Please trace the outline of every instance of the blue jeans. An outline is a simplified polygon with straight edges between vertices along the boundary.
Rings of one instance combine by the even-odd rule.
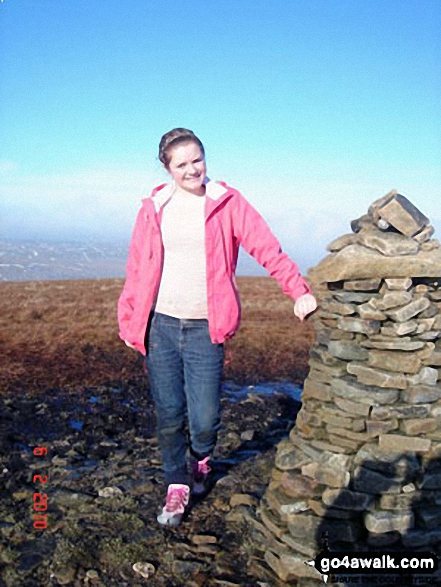
[[[162,456],[166,484],[175,483],[184,483],[190,486],[191,480],[187,465],[187,455],[200,460],[211,454],[215,446],[220,425],[220,394],[224,354],[223,344],[212,344],[209,334],[207,319],[181,319],[154,312],[146,336],[146,368],[151,391],[156,407],[158,441]],[[185,429],[188,416],[189,439]]]

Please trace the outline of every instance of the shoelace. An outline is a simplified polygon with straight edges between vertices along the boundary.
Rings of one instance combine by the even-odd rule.
[[[173,489],[168,492],[166,499],[166,510],[170,512],[183,513],[185,509],[188,491],[184,488],[177,489]]]
[[[209,467],[207,463],[210,458],[210,456],[207,456],[206,458],[201,461],[198,462],[198,473],[206,475],[207,474],[211,471],[211,467]]]

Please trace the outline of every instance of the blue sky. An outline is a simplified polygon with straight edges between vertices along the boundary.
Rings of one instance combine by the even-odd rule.
[[[395,187],[430,217],[438,233],[441,229],[441,1],[435,0],[207,0],[3,0],[0,4],[0,230],[5,237],[128,240],[141,197],[168,178],[157,159],[157,148],[161,135],[177,125],[192,128],[205,144],[209,176],[233,184],[264,216],[283,245],[303,270],[326,255],[325,247],[333,238],[350,230],[350,220],[365,213],[371,202]]]

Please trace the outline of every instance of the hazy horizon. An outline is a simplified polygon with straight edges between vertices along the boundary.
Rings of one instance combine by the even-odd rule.
[[[124,278],[129,245],[129,241],[105,241],[91,238],[83,240],[29,238],[24,239],[18,238],[0,239],[0,281],[25,281],[63,279],[87,279],[111,277]],[[244,251],[240,249],[236,276],[269,276],[268,272]],[[305,274],[309,266],[299,266],[300,271]]]

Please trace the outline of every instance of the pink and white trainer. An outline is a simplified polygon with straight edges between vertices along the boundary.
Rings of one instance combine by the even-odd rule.
[[[176,526],[180,523],[189,501],[190,493],[190,488],[188,485],[180,484],[170,484],[168,487],[166,502],[161,514],[157,518],[158,522],[163,525]]]
[[[192,465],[193,479],[193,484],[192,491],[194,495],[202,495],[207,492],[208,486],[208,479],[211,468],[208,464],[208,460],[211,458],[208,455],[206,458],[200,461],[193,461]]]

